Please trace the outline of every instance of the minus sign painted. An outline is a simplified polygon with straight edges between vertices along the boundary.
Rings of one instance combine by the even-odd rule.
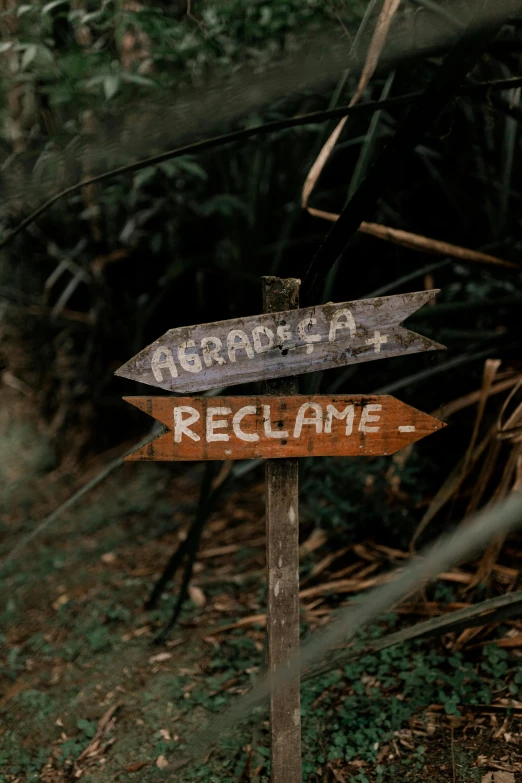
[[[404,433],[408,433],[417,431],[414,425],[402,425],[398,427],[399,432]]]

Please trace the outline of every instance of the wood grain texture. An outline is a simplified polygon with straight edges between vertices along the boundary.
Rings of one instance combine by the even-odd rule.
[[[171,461],[230,460],[265,458],[270,459],[312,456],[371,456],[391,454],[445,426],[443,422],[413,408],[388,395],[372,395],[296,396],[276,397],[259,395],[248,397],[231,396],[219,397],[128,397],[124,399],[168,427],[168,431],[128,456],[126,460]],[[187,436],[184,426],[193,434]]]
[[[198,392],[251,382],[302,374],[339,366],[425,351],[443,349],[441,345],[400,326],[401,322],[435,296],[438,291],[432,290],[307,308],[266,313],[254,316],[170,330],[117,370],[116,375],[177,393]]]
[[[299,528],[298,495],[298,463],[296,458],[266,459],[265,470],[267,604],[267,665],[269,673],[295,656],[299,650]],[[300,692],[300,674],[298,669],[292,678],[281,687],[275,687],[270,694],[271,774],[271,783],[302,783]],[[263,307],[265,312],[294,309],[298,307],[300,281],[296,279],[282,279],[275,277],[262,277]],[[295,376],[266,381],[265,385],[268,399],[279,400],[279,395],[296,395],[298,391],[298,380]]]

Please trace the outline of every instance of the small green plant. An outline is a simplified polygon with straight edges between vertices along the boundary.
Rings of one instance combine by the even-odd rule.
[[[301,486],[303,521],[312,520],[315,525],[325,530],[337,545],[350,544],[364,536],[369,528],[378,532],[379,540],[398,546],[406,546],[414,528],[416,517],[414,507],[421,500],[425,487],[426,478],[430,473],[430,464],[415,451],[405,465],[396,470],[408,503],[394,504],[390,494],[388,474],[390,467],[389,458],[378,458],[370,460],[362,458],[341,459],[333,458],[307,459]]]
[[[60,746],[60,758],[62,765],[73,760],[88,746],[96,731],[97,726],[96,722],[85,719],[77,719],[77,725],[78,732],[76,736],[63,741]]]
[[[32,689],[23,691],[15,697],[16,704],[23,710],[28,713],[32,713],[38,719],[44,719],[53,714],[56,709],[56,701],[46,693]]]
[[[32,753],[26,750],[23,745],[22,739],[13,732],[7,732],[2,739],[2,746],[0,746],[0,783],[9,783],[14,779],[22,779],[28,783],[39,779],[40,772],[47,760],[48,754],[44,749],[40,749]],[[6,747],[5,751],[2,747]]]
[[[83,636],[93,654],[105,651],[111,648],[113,641],[111,632],[107,627],[100,625],[84,631]]]

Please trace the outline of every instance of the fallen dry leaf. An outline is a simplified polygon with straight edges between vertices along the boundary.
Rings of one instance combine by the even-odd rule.
[[[114,728],[114,716],[122,704],[118,703],[109,708],[103,716],[99,719],[96,731],[89,745],[81,752],[76,761],[77,764],[85,759],[90,758],[103,752],[115,740],[109,741],[103,749],[100,742],[110,730]]]
[[[150,633],[150,626],[143,626],[141,627],[127,632],[121,637],[123,641],[129,641],[134,638],[146,634]]]
[[[135,772],[139,771],[146,766],[148,766],[149,762],[147,761],[139,761],[127,765],[125,769],[129,772]]]
[[[165,756],[161,755],[157,758],[156,762],[156,766],[160,769],[164,769],[168,766],[168,762]]]
[[[167,652],[161,652],[149,658],[149,663],[152,664],[162,662],[168,660],[172,657],[172,654]]]
[[[356,90],[350,101],[350,107],[356,104],[359,100],[370,81],[377,67],[382,50],[386,41],[392,20],[400,4],[400,0],[384,0],[382,9],[375,28],[361,76]],[[321,149],[306,178],[302,191],[302,207],[307,208],[310,195],[313,191],[327,161],[330,156],[349,117],[345,116],[340,121]],[[308,211],[312,214],[318,215],[319,211],[308,207]],[[322,213],[323,218],[327,213]]]
[[[192,602],[199,608],[203,607],[206,603],[206,598],[203,592],[198,586],[190,585],[188,589],[189,597]]]
[[[56,610],[57,610],[62,606],[69,602],[70,598],[67,594],[61,594],[52,604],[52,608]]]
[[[482,778],[481,783],[515,783],[515,777],[512,772],[498,771],[487,772]]]

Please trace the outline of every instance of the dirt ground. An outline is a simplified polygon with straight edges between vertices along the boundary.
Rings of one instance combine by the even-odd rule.
[[[269,757],[266,714],[248,727],[236,727],[220,748],[179,771],[172,771],[185,743],[202,724],[207,715],[218,712],[249,687],[262,665],[264,632],[264,491],[262,470],[224,497],[205,529],[187,609],[164,645],[153,642],[171,613],[176,588],[170,587],[157,609],[145,613],[143,605],[166,560],[185,535],[197,502],[201,467],[167,468],[144,464],[123,466],[30,544],[3,570],[0,613],[0,783],[38,780],[49,783],[82,779],[94,783],[113,781],[268,781]],[[414,684],[415,666],[433,667],[451,648],[447,639],[415,648],[419,663],[404,663],[404,652],[372,659],[378,676],[358,668],[303,686],[303,781],[433,781],[511,783],[522,779],[522,707],[516,650],[499,659],[493,654],[488,658],[491,704],[464,707],[451,716],[441,702],[410,709],[411,694],[423,689],[422,678]],[[103,461],[86,465],[81,480],[64,474],[36,476],[30,486],[9,476],[12,494],[5,498],[0,534],[3,554],[35,525],[34,507],[52,510],[99,469]],[[325,541],[315,531],[302,549],[303,583],[312,592],[303,603],[303,634],[327,622],[332,609],[321,585],[335,576],[335,565],[324,569],[319,578],[311,578],[309,567],[326,556]],[[366,699],[355,717],[334,723],[354,698]],[[364,546],[352,560],[367,569]],[[410,689],[405,697],[396,678],[399,671]],[[15,434],[36,444],[39,436],[28,431]],[[362,751],[359,758],[347,745],[347,736]],[[28,465],[19,467],[22,478]]]

